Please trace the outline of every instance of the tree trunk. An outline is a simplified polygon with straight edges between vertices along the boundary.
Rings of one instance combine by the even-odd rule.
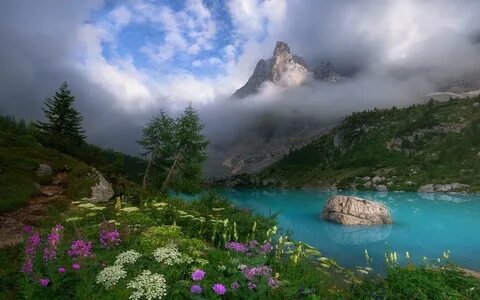
[[[143,177],[142,184],[143,189],[146,189],[147,182],[147,178],[152,164],[154,159],[155,152],[156,150],[153,151],[151,157],[149,161]]]
[[[174,161],[162,185],[161,190],[162,192],[165,191],[168,184],[171,179],[172,176],[174,172],[179,159],[180,159],[180,153],[178,153],[175,157]]]

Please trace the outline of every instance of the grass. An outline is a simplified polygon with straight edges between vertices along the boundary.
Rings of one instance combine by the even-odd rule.
[[[275,186],[294,187],[310,186],[315,187],[324,187],[335,186],[339,188],[375,189],[375,185],[367,186],[362,177],[385,177],[379,184],[387,185],[390,190],[417,190],[420,186],[431,183],[447,183],[458,182],[470,185],[470,191],[480,191],[480,111],[480,98],[476,98],[437,103],[437,102],[400,109],[378,110],[356,113],[348,117],[335,129],[303,148],[293,152],[260,173],[250,176],[241,176],[237,178],[241,185],[255,185],[255,183],[272,182]],[[459,129],[453,129],[447,126],[459,126]],[[389,147],[395,139],[397,144]]]
[[[332,260],[322,256],[320,252],[300,242],[292,241],[285,237],[279,229],[276,233],[274,219],[257,216],[231,206],[227,200],[212,194],[191,203],[173,198],[153,198],[143,199],[142,205],[132,208],[129,198],[124,198],[122,203],[95,205],[80,201],[74,202],[69,210],[53,215],[41,229],[43,240],[55,222],[61,222],[65,227],[57,252],[57,258],[48,262],[43,262],[41,250],[36,256],[33,274],[18,273],[19,266],[9,268],[9,279],[1,283],[7,287],[19,286],[17,290],[10,290],[10,295],[32,299],[60,298],[79,299],[127,299],[133,292],[126,286],[145,270],[164,276],[166,283],[166,299],[396,299],[480,299],[480,281],[466,275],[447,262],[419,266],[390,264],[385,278],[368,272],[366,267],[360,272],[343,269]],[[113,266],[118,255],[128,250],[134,250],[142,256],[134,263],[121,266],[126,275],[111,287],[107,288],[96,280],[98,275],[105,267]],[[66,254],[73,240],[93,241],[93,255],[82,258],[73,258]],[[99,240],[100,228],[119,229],[121,242],[108,248],[101,247]],[[172,243],[178,250],[181,259],[172,265],[157,261],[152,253],[156,250],[171,252]],[[259,244],[250,252],[237,252],[226,248],[225,243],[234,240],[247,245],[250,240],[258,240]],[[269,271],[263,275],[253,276],[249,281],[241,266],[254,267],[267,266]],[[219,297],[211,288],[214,283],[221,283],[228,289],[225,297]],[[205,277],[198,281],[192,280],[192,272],[198,269],[206,271]],[[200,295],[192,294],[190,289],[194,283],[204,288]],[[263,252],[257,252],[265,242],[270,242],[273,248]],[[47,288],[39,284],[39,278],[48,278],[50,282]],[[75,272],[71,267],[73,263],[81,263],[81,269]],[[274,287],[267,285],[270,277],[279,285]],[[235,281],[241,285],[236,291],[230,287]],[[66,267],[66,273],[58,273],[58,267]],[[5,259],[14,251],[0,253]],[[257,286],[249,290],[248,283],[253,283]]]

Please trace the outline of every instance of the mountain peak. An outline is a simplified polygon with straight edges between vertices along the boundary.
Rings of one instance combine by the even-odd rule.
[[[290,49],[287,43],[286,43],[282,41],[277,41],[273,54],[274,57],[276,57],[284,53],[286,53],[290,54]]]
[[[276,45],[273,52],[273,57],[266,60],[260,59],[257,63],[253,73],[248,80],[245,85],[238,89],[232,96],[235,98],[243,98],[258,92],[263,84],[268,81],[278,85],[289,86],[300,86],[309,76],[321,81],[334,82],[338,82],[343,78],[336,73],[330,63],[323,63],[312,71],[307,65],[302,57],[292,54],[287,43],[282,41],[277,41]]]

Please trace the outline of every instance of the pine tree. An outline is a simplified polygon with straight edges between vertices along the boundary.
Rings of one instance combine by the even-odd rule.
[[[208,142],[206,138],[201,132],[204,126],[202,125],[198,114],[190,103],[186,108],[181,116],[177,118],[175,136],[175,154],[173,160],[166,177],[162,185],[162,191],[165,191],[172,183],[176,190],[187,192],[192,192],[199,189],[202,179],[202,165],[206,158],[205,152]]]
[[[170,188],[183,192],[192,192],[199,189],[202,179],[202,164],[206,158],[205,150],[208,144],[207,140],[201,133],[203,127],[198,114],[190,104],[184,111],[183,114],[174,120],[163,111],[157,116],[152,119],[143,130],[143,134],[142,139],[138,142],[145,150],[144,156],[148,158],[148,164],[144,174],[143,183],[144,189],[149,181],[155,184],[161,191],[165,192]]]
[[[47,107],[43,109],[47,121],[45,122],[38,121],[37,126],[41,132],[47,139],[47,141],[55,144],[70,145],[75,145],[82,144],[85,138],[81,123],[82,123],[83,118],[77,110],[73,106],[75,98],[71,93],[66,82],[64,82],[58,90],[57,90],[53,99],[47,98],[43,104]]]
[[[156,167],[155,174],[158,178],[159,173],[164,173],[165,165],[169,163],[175,148],[175,141],[174,137],[175,133],[175,121],[165,113],[162,109],[159,114],[152,119],[143,130],[143,134],[142,139],[138,142],[145,150],[143,156],[147,157],[148,163],[143,178],[142,184],[144,188],[146,188],[152,168]]]

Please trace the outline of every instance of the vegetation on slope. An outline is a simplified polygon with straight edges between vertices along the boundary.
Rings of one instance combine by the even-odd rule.
[[[299,187],[304,186],[373,189],[378,185],[384,185],[391,190],[416,190],[423,185],[433,183],[461,183],[470,185],[470,191],[480,191],[480,98],[473,99],[453,99],[447,102],[430,102],[424,105],[414,105],[406,108],[368,111],[353,114],[346,118],[338,127],[307,146],[291,153],[270,167],[256,175],[239,177],[236,181],[246,185],[269,185]]]

